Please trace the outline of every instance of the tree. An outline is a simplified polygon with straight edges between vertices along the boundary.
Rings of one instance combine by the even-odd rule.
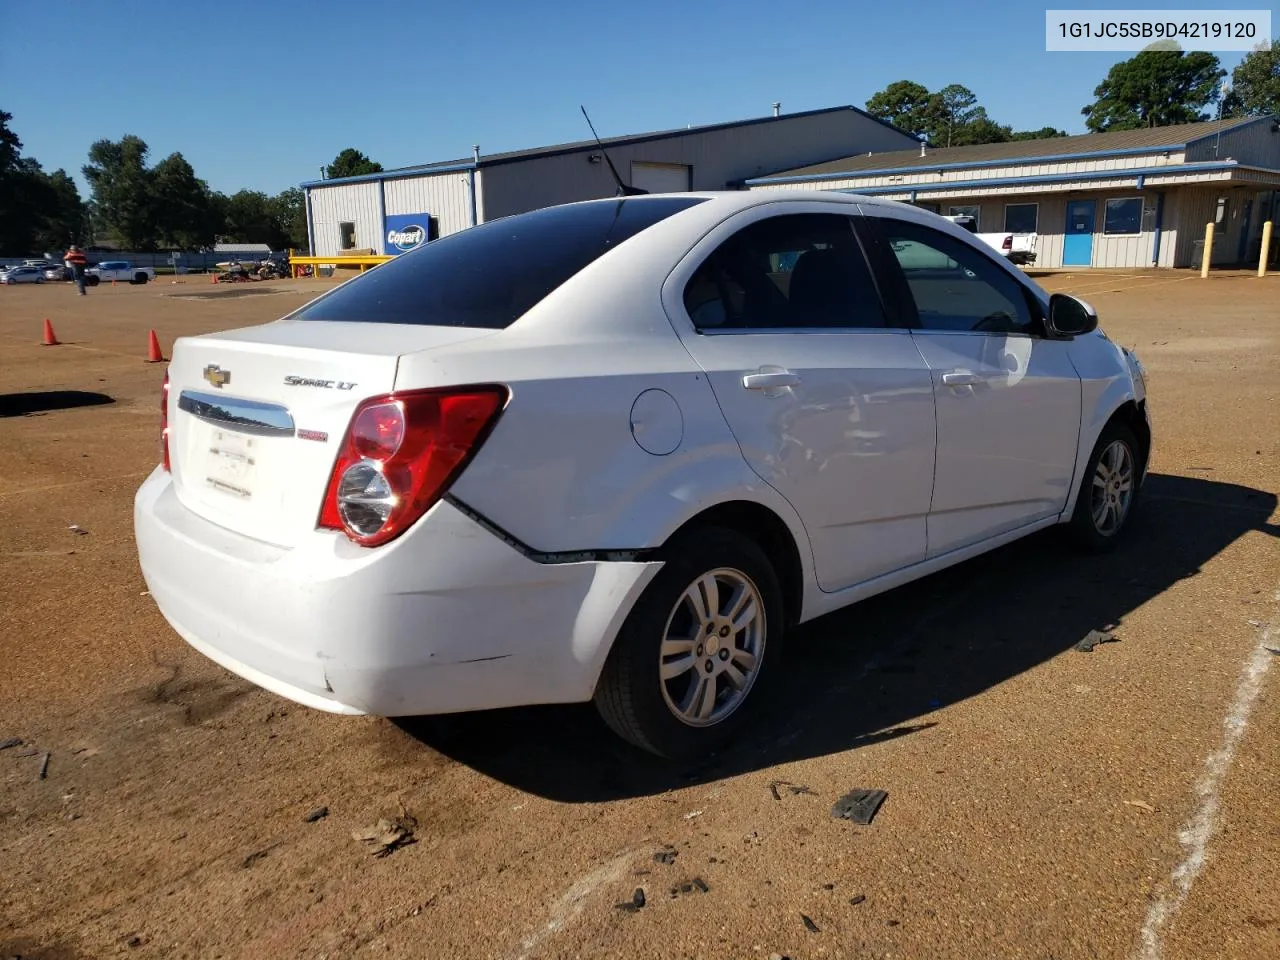
[[[1069,136],[1066,132],[1050,126],[1035,130],[1012,132],[1008,139],[1014,141],[1020,141],[1046,139]]]
[[[151,207],[154,212],[154,222],[158,238],[163,244],[183,249],[196,249],[211,246],[221,222],[207,184],[196,177],[193,168],[180,153],[173,153],[150,170]]]
[[[977,106],[977,97],[967,88],[958,84],[951,84],[928,97],[924,110],[927,124],[926,132],[931,142],[939,146],[950,146],[962,143],[977,143],[990,141],[979,139],[964,139],[964,129],[980,119],[993,127],[993,123],[987,119],[985,109]],[[990,133],[989,129],[983,128],[984,132]],[[978,131],[973,136],[982,136]]]
[[[984,108],[977,105],[977,97],[970,89],[958,84],[950,84],[933,93],[918,82],[904,80],[894,82],[867,100],[868,112],[918,137],[923,137],[936,146],[945,146],[997,142],[1009,139],[1010,128],[997,124],[988,117]]]
[[[284,191],[274,198],[272,202],[277,224],[288,248],[306,250],[308,246],[308,239],[305,202],[303,191],[295,187]]]
[[[274,250],[284,249],[291,239],[281,220],[279,200],[259,191],[242,190],[231,196],[223,198],[224,226],[222,235],[228,242],[247,243],[266,243]]]
[[[332,163],[325,168],[325,176],[329,179],[354,176],[382,172],[383,168],[379,163],[373,161],[361,152],[353,148],[346,148],[337,155]]]
[[[133,250],[154,249],[157,239],[153,219],[152,177],[146,166],[148,147],[144,141],[133,135],[126,135],[120,141],[98,140],[89,149],[89,163],[81,169],[92,190],[92,206],[96,223],[123,246]]]
[[[1095,132],[1162,126],[1210,119],[1204,108],[1218,100],[1218,82],[1226,75],[1216,55],[1201,51],[1186,53],[1180,51],[1147,49],[1127,60],[1115,64],[1094,91],[1097,101],[1081,110],[1089,130]]]
[[[34,253],[59,252],[68,244],[81,238],[83,223],[83,206],[74,183],[62,169],[47,175],[35,159],[21,156],[22,142],[8,127],[11,114],[0,110],[0,256],[28,256]]]
[[[873,116],[890,123],[918,137],[924,135],[928,124],[927,111],[931,95],[925,86],[912,81],[902,80],[889,84],[885,89],[874,94],[866,103],[867,111]]]
[[[1280,36],[1272,44],[1270,50],[1255,50],[1246,55],[1232,73],[1232,90],[1224,107],[1224,112],[1232,116],[1259,116],[1280,113]]]
[[[82,241],[85,230],[85,207],[75,183],[65,170],[60,168],[48,175],[42,173],[41,206],[35,233],[36,249],[59,253],[72,243]]]

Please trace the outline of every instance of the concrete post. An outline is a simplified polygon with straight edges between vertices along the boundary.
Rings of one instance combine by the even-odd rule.
[[[1263,224],[1260,252],[1260,258],[1258,268],[1258,277],[1264,277],[1266,273],[1269,254],[1269,250],[1272,234],[1273,222],[1269,220]]]
[[[1203,254],[1201,268],[1201,278],[1207,278],[1209,274],[1211,258],[1214,229],[1214,224],[1211,220],[1206,225]]]

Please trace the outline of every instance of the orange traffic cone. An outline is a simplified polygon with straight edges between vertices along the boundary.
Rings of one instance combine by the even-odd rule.
[[[217,283],[217,273],[210,273],[211,278],[210,282],[213,284]]]
[[[60,341],[56,337],[51,323],[49,319],[45,317],[43,327],[43,336],[42,345],[59,345]]]
[[[151,330],[149,334],[147,363],[163,362],[164,358],[155,331]]]

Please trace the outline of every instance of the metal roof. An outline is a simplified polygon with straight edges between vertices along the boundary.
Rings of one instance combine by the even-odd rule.
[[[300,184],[305,188],[356,182],[394,179],[417,174],[481,168],[573,153],[598,147],[597,141],[593,139],[521,150],[480,155],[478,163],[471,157],[389,169],[376,173],[352,177],[310,181]],[[774,123],[847,111],[860,115],[907,137],[912,136],[887,122],[851,105],[832,107],[742,120],[692,126],[653,132],[600,138],[604,147],[623,146],[769,123]]]
[[[749,179],[746,183],[764,183],[795,178],[812,179],[835,179],[844,174],[859,175],[904,172],[920,168],[996,166],[1036,160],[1069,160],[1089,157],[1144,153],[1160,149],[1181,150],[1191,143],[1264,118],[1251,117],[1220,122],[1216,121],[1022,141],[927,149],[923,157],[918,149],[859,155]]]

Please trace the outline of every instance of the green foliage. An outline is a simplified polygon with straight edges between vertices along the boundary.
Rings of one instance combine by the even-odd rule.
[[[0,256],[24,256],[36,252],[61,253],[69,243],[81,239],[84,216],[84,208],[74,182],[62,169],[47,175],[35,159],[21,157],[22,142],[9,128],[10,114],[0,110]]]
[[[1008,139],[1014,141],[1020,141],[1046,139],[1069,136],[1066,132],[1050,126],[1046,126],[1037,130],[1013,132]]]
[[[869,113],[939,147],[997,142],[1002,142],[1011,138],[1011,128],[993,122],[970,89],[958,84],[950,84],[934,93],[915,81],[903,80],[894,82],[868,99],[866,106]]]
[[[1246,55],[1232,73],[1232,90],[1224,107],[1224,114],[1238,117],[1280,114],[1280,36],[1272,44],[1270,50],[1255,50]]]
[[[1096,101],[1082,109],[1088,129],[1094,132],[1163,126],[1211,119],[1205,108],[1216,102],[1219,96],[1218,83],[1226,74],[1215,54],[1201,51],[1186,53],[1180,51],[1147,49],[1127,60],[1115,64],[1094,91]]]
[[[158,238],[154,223],[155,204],[152,192],[153,177],[146,164],[148,145],[137,136],[127,135],[119,141],[99,140],[90,146],[89,163],[81,169],[92,190],[92,211],[99,240],[103,231],[124,248],[134,250],[152,250],[157,246]]]
[[[346,148],[337,155],[332,163],[325,168],[325,176],[329,179],[363,175],[373,173],[382,172],[383,168],[379,163],[373,161],[361,152],[353,148]]]
[[[150,170],[150,205],[153,212],[153,225],[160,245],[182,249],[197,249],[212,246],[220,224],[219,211],[207,184],[196,177],[193,168],[180,153],[173,153]]]

